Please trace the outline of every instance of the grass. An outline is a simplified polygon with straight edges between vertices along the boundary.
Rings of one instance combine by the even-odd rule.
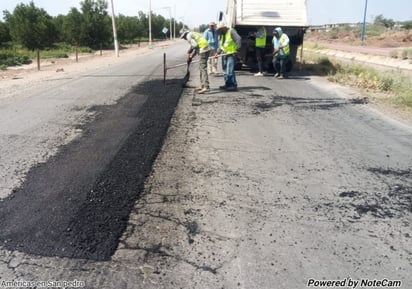
[[[397,71],[382,71],[360,65],[355,65],[328,59],[330,58],[323,56],[321,57],[309,57],[309,62],[304,64],[304,68],[310,72],[317,75],[326,76],[330,81],[375,92],[382,93],[391,101],[396,104],[412,108],[412,82],[411,78]]]

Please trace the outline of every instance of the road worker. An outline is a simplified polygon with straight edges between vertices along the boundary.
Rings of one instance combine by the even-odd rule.
[[[262,27],[259,27],[254,35],[255,37],[255,47],[256,57],[258,64],[258,73],[255,74],[255,76],[263,76],[263,61],[265,56],[266,50],[266,40],[267,34],[266,29],[263,25]]]
[[[218,54],[223,53],[222,60],[222,66],[224,77],[225,85],[218,87],[227,91],[237,91],[237,84],[235,72],[236,60],[236,54],[239,50],[241,46],[241,38],[238,34],[235,29],[227,27],[224,22],[220,22],[217,27],[220,34],[220,45],[218,49]]]
[[[286,33],[284,33],[280,27],[276,27],[273,32],[273,39],[272,41],[274,49],[273,52],[273,65],[275,69],[276,73],[275,72],[275,77],[280,79],[287,78],[287,64],[289,60],[290,50],[289,42],[289,38]]]
[[[209,56],[210,51],[209,44],[205,37],[200,33],[195,32],[187,30],[182,30],[180,38],[185,40],[191,45],[187,53],[187,58],[188,66],[192,60],[195,55],[199,54],[199,64],[200,78],[201,86],[195,89],[199,94],[203,94],[209,92],[210,88],[207,70],[207,64]]]

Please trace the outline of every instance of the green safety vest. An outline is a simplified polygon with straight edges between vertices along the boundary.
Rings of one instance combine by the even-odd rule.
[[[285,55],[289,55],[290,53],[290,46],[289,44],[283,48],[283,51]],[[282,36],[280,38],[280,42],[283,47],[284,39],[285,41],[284,35],[283,33]]]
[[[263,31],[263,35],[261,37],[257,37],[256,35],[255,46],[258,47],[265,47],[266,45],[266,28],[264,27],[262,27]]]
[[[236,42],[232,39],[231,33],[231,29],[228,29],[224,36],[223,34],[222,36],[224,37],[221,37],[220,44],[221,49],[223,50],[225,54],[231,54],[236,52],[237,50],[237,46]]]
[[[201,34],[196,32],[192,32],[194,39],[198,45],[200,49],[208,47],[209,45],[207,39]]]

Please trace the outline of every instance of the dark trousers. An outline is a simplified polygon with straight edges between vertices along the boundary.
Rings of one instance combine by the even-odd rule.
[[[273,65],[275,69],[276,72],[284,76],[286,76],[287,72],[287,64],[289,60],[289,56],[284,56],[280,57],[276,56],[273,59]]]
[[[266,48],[264,47],[256,47],[256,60],[257,58],[259,72],[263,73],[263,62],[265,55]]]

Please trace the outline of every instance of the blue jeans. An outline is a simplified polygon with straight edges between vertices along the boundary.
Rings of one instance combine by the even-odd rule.
[[[235,73],[236,58],[234,54],[230,54],[232,55],[223,56],[222,59],[222,67],[224,75],[225,86],[228,87],[237,87],[237,83]]]

